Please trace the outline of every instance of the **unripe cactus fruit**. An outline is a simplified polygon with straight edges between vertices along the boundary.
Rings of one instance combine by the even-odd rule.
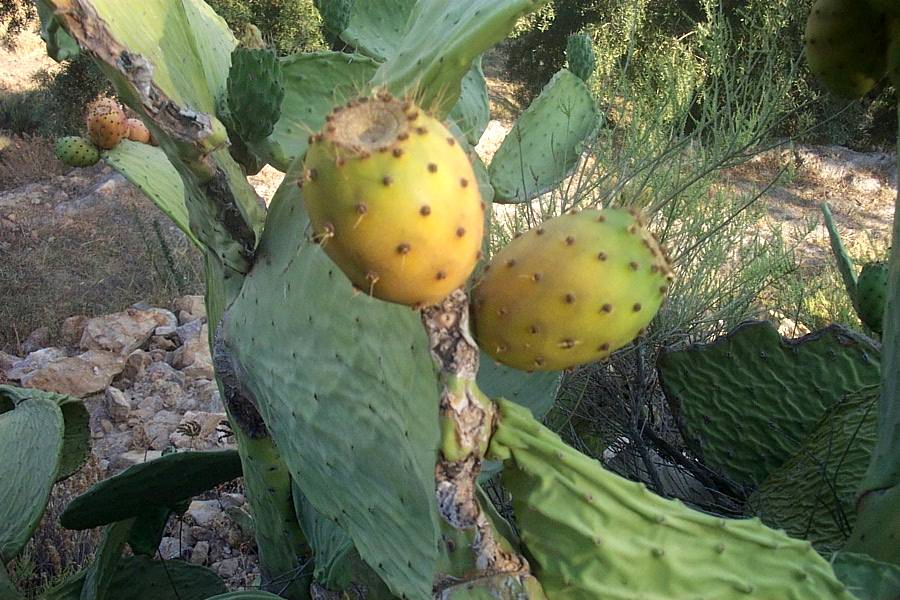
[[[884,262],[877,262],[864,265],[858,278],[856,291],[857,295],[857,305],[859,316],[865,325],[875,332],[881,335],[887,293],[888,275],[888,265]]]
[[[569,70],[574,74],[586,82],[590,79],[593,74],[596,67],[596,61],[592,41],[590,37],[584,33],[578,33],[569,36],[567,43],[566,54]]]
[[[362,98],[332,111],[321,133],[312,136],[304,167],[303,194],[316,240],[358,289],[379,299],[421,308],[439,301],[466,281],[480,256],[485,208],[469,158],[446,127],[407,100],[398,100],[383,92],[371,98]]]
[[[69,136],[58,139],[55,145],[55,153],[58,159],[67,165],[75,167],[86,167],[97,163],[100,157],[99,152],[95,146],[86,138],[78,136]]]
[[[817,0],[813,6],[806,25],[805,52],[811,71],[834,94],[849,98],[858,98],[869,92],[886,73],[889,41],[889,25],[887,16],[883,12],[875,10],[861,0]]]
[[[143,122],[135,118],[129,118],[127,121],[128,130],[127,137],[130,140],[146,144],[149,144],[151,139],[151,135],[149,130]]]
[[[89,136],[93,144],[103,149],[113,149],[128,133],[127,117],[121,107],[115,101],[108,98],[102,98],[92,104],[88,112],[87,125]]]
[[[524,370],[559,370],[602,359],[631,341],[647,327],[661,305],[672,277],[667,257],[638,214],[622,209],[584,210],[554,218],[514,240],[493,258],[473,290],[473,310],[475,338],[481,348],[501,363]]]
[[[236,132],[244,142],[261,141],[271,134],[281,115],[281,107],[285,94],[283,70],[277,56],[273,50],[265,48],[237,47],[232,51],[230,68],[227,81],[227,105],[230,115],[231,122]]]

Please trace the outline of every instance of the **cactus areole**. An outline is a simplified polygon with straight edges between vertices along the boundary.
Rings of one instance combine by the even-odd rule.
[[[436,303],[465,282],[480,257],[485,209],[474,173],[467,155],[444,125],[407,100],[397,100],[385,93],[357,100],[332,110],[322,131],[311,137],[301,184],[315,239],[358,289],[377,298],[419,308]]]

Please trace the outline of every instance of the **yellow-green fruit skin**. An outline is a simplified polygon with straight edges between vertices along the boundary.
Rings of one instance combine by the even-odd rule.
[[[554,218],[517,238],[495,255],[473,290],[474,337],[481,348],[499,362],[523,370],[561,370],[605,358],[637,337],[649,324],[661,306],[672,274],[664,252],[636,214],[623,209],[583,210]]]
[[[126,121],[128,129],[127,138],[130,140],[146,144],[150,144],[151,136],[149,129],[145,126],[143,122],[138,119],[130,118]]]
[[[109,99],[101,99],[94,104],[89,111],[87,119],[87,127],[89,136],[93,144],[102,149],[111,149],[118,145],[128,134],[128,120],[120,105]]]
[[[303,196],[317,242],[358,289],[380,299],[415,307],[431,306],[465,283],[480,256],[485,210],[470,160],[445,126],[406,101],[374,99],[354,103],[334,113],[321,133],[312,137],[304,167]],[[375,146],[355,147],[342,138],[353,135],[344,128],[366,133],[368,126],[361,123],[372,110],[387,113],[389,136],[381,138]]]
[[[810,70],[832,93],[848,98],[858,98],[868,93],[885,74],[887,67],[889,39],[889,18],[884,12],[874,9],[863,0],[817,0],[813,6],[806,25],[805,42],[805,51]]]

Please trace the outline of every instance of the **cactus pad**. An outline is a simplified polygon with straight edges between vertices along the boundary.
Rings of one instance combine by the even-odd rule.
[[[578,163],[587,141],[596,127],[598,115],[596,104],[585,83],[567,70],[561,70],[551,80],[516,122],[493,158],[489,169],[496,196],[495,201],[503,203],[525,202],[559,185]]]
[[[384,300],[420,307],[435,303],[465,282],[480,257],[485,209],[473,169],[466,154],[447,128],[408,101],[395,100],[386,95],[361,99],[334,110],[322,132],[314,137],[306,158],[303,190],[316,240],[359,290]]]
[[[351,15],[355,0],[314,0],[314,4],[321,16],[326,30],[335,36],[340,36],[350,23]]]
[[[129,118],[126,122],[128,128],[127,139],[144,144],[151,144],[151,133],[144,123],[138,119],[134,118]]]
[[[856,302],[860,318],[868,328],[881,335],[886,302],[888,278],[888,265],[884,262],[877,262],[864,265],[858,277],[856,291],[857,295]]]
[[[78,136],[69,136],[58,139],[55,145],[55,151],[56,157],[66,165],[74,167],[85,167],[93,165],[99,161],[100,155],[98,150],[88,139]]]
[[[861,0],[817,0],[813,6],[806,25],[805,42],[805,52],[811,71],[834,94],[849,98],[858,98],[869,92],[885,74],[887,66],[888,39],[888,22],[884,13],[874,10]]]
[[[742,484],[758,485],[773,471],[797,454],[801,444],[827,409],[846,395],[880,383],[880,354],[874,342],[841,326],[834,325],[796,340],[784,340],[769,322],[749,322],[738,327],[728,335],[708,344],[662,353],[658,363],[660,380],[686,440],[707,464]]]
[[[796,454],[781,467],[772,472],[748,500],[749,509],[769,526],[784,530],[791,536],[808,540],[821,552],[832,552],[842,548],[855,521],[857,492],[869,463],[875,443],[878,393],[879,387],[872,386],[860,392],[849,395],[830,408],[803,442]]]
[[[102,98],[91,105],[88,112],[87,121],[87,128],[91,142],[96,146],[103,149],[110,149],[116,146],[126,137],[128,132],[127,117],[118,103],[108,98]]]
[[[0,565],[8,562],[23,549],[40,521],[57,475],[63,443],[64,421],[56,402],[45,397],[32,397],[19,402],[13,410],[0,414],[0,483],[0,542]]]
[[[503,364],[523,370],[559,370],[605,358],[637,337],[650,323],[663,301],[671,272],[664,254],[653,237],[644,227],[641,217],[622,209],[588,210],[551,219],[515,240],[496,254],[473,290],[474,335],[481,349]]]
[[[832,565],[837,576],[859,600],[895,600],[900,597],[900,566],[878,561],[866,555],[847,552],[839,552],[832,557]]]
[[[68,529],[85,529],[143,515],[148,508],[174,505],[242,475],[241,463],[236,450],[219,451],[182,452],[166,455],[154,460],[132,466],[121,473],[96,484],[69,504],[61,516],[60,523]]]
[[[596,67],[596,60],[591,37],[584,33],[578,33],[570,36],[567,41],[566,56],[568,63],[568,69],[574,74],[587,83],[593,74]]]
[[[728,520],[692,510],[679,501],[663,499],[641,485],[607,471],[599,463],[567,446],[558,436],[535,420],[525,408],[501,399],[499,421],[490,444],[489,458],[504,460],[503,483],[512,495],[516,520],[534,572],[549,597],[554,600],[615,598],[619,600],[708,598],[713,599],[760,598],[786,600],[853,600],[827,564],[807,542],[791,539],[783,533],[766,528],[759,520]]]
[[[227,103],[231,119],[238,135],[245,142],[253,142],[262,140],[271,134],[281,115],[281,107],[285,95],[284,78],[281,65],[274,51],[270,49],[237,47],[232,51],[232,61],[227,82]]]

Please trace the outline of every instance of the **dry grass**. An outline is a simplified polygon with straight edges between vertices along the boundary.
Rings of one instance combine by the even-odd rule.
[[[42,181],[71,170],[62,163],[55,157],[53,145],[51,141],[35,135],[9,136],[0,134],[0,191],[11,189],[29,183]]]
[[[92,559],[101,537],[101,529],[77,531],[62,528],[59,523],[60,516],[70,501],[104,478],[97,458],[91,455],[81,470],[71,477],[55,485],[42,520],[22,554],[11,563],[9,571],[16,586],[29,599],[36,598],[47,589],[59,583],[68,576],[83,569]]]

